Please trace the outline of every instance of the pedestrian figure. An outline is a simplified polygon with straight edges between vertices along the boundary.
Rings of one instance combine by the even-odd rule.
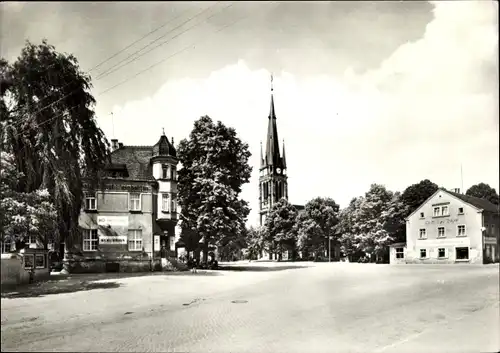
[[[191,272],[193,273],[197,273],[197,264],[198,266],[197,261],[198,263],[197,259],[193,259],[192,264]]]

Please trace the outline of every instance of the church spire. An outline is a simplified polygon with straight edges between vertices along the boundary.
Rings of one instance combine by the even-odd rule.
[[[273,166],[276,168],[280,166],[280,160],[279,143],[277,129],[276,118],[274,106],[273,91],[273,77],[271,74],[271,102],[270,111],[268,119],[268,129],[266,141],[266,147],[265,162],[266,166]]]
[[[271,73],[271,101],[269,117],[271,119],[276,119],[275,109],[274,107],[273,90],[273,76]]]
[[[283,169],[286,169],[287,168],[286,165],[285,147],[285,143],[283,138],[282,156],[282,165]]]

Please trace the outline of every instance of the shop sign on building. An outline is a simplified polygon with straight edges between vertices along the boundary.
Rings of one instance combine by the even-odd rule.
[[[99,236],[99,243],[100,245],[104,244],[113,245],[126,245],[127,243],[127,236]]]
[[[98,225],[103,226],[109,226],[128,227],[128,216],[99,216],[98,215],[97,220]]]

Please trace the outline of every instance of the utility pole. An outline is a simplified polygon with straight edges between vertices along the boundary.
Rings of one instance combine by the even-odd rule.
[[[328,236],[329,240],[329,262],[331,262],[331,237],[330,235]]]

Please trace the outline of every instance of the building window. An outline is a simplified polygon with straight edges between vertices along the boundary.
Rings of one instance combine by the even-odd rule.
[[[174,195],[172,195],[171,202],[171,211],[172,213],[176,213],[176,200]]]
[[[163,166],[162,164],[162,178],[164,179],[168,179],[168,165],[164,164]]]
[[[426,233],[426,229],[424,228],[425,229],[420,229],[419,231],[419,235],[420,239],[426,239],[427,237]]]
[[[132,211],[140,211],[141,209],[141,195],[138,193],[130,193],[129,196],[129,209]]]
[[[162,196],[162,211],[165,212],[169,212],[169,208],[170,202],[169,194],[165,193],[163,193]]]
[[[14,244],[11,240],[10,238],[5,238],[4,241],[1,242],[1,253],[7,253],[11,252]]]
[[[420,218],[424,218],[424,212],[420,212]]]
[[[129,230],[128,239],[128,250],[131,251],[142,251],[143,246],[142,231],[143,230]]]
[[[458,225],[457,228],[457,236],[466,236],[466,229],[465,225]]]
[[[420,249],[420,258],[423,259],[427,257],[427,254],[426,249]]]
[[[172,167],[170,172],[171,172],[170,174],[171,180],[175,180],[175,173],[176,175],[175,171],[176,172],[174,168]]]
[[[445,237],[445,228],[443,227],[438,227],[438,237],[443,238],[441,237]]]
[[[445,258],[446,256],[446,252],[445,248],[438,248],[438,258]]]
[[[449,210],[448,206],[442,206],[441,209],[441,215],[444,216],[449,215]]]
[[[491,224],[491,235],[495,235],[495,229],[494,224]]]
[[[98,233],[97,229],[84,229],[83,232],[83,251],[96,251],[98,247]]]
[[[463,214],[464,213],[464,209],[465,208],[461,207],[459,208],[458,209],[458,214]]]
[[[403,259],[404,257],[404,248],[396,248],[396,258],[399,259]]]
[[[38,268],[46,268],[45,254],[36,254],[35,257],[35,267]]]
[[[96,193],[85,193],[85,210],[97,210],[97,202]]]
[[[175,239],[172,235],[170,238],[170,250],[175,250]]]
[[[456,250],[456,259],[459,260],[468,260],[469,258],[469,248],[467,247],[457,247]]]
[[[34,268],[35,264],[34,263],[34,255],[32,254],[28,254],[24,256],[24,267],[30,269]]]
[[[440,216],[440,209],[441,211],[440,207],[434,207],[433,212],[434,217]]]

